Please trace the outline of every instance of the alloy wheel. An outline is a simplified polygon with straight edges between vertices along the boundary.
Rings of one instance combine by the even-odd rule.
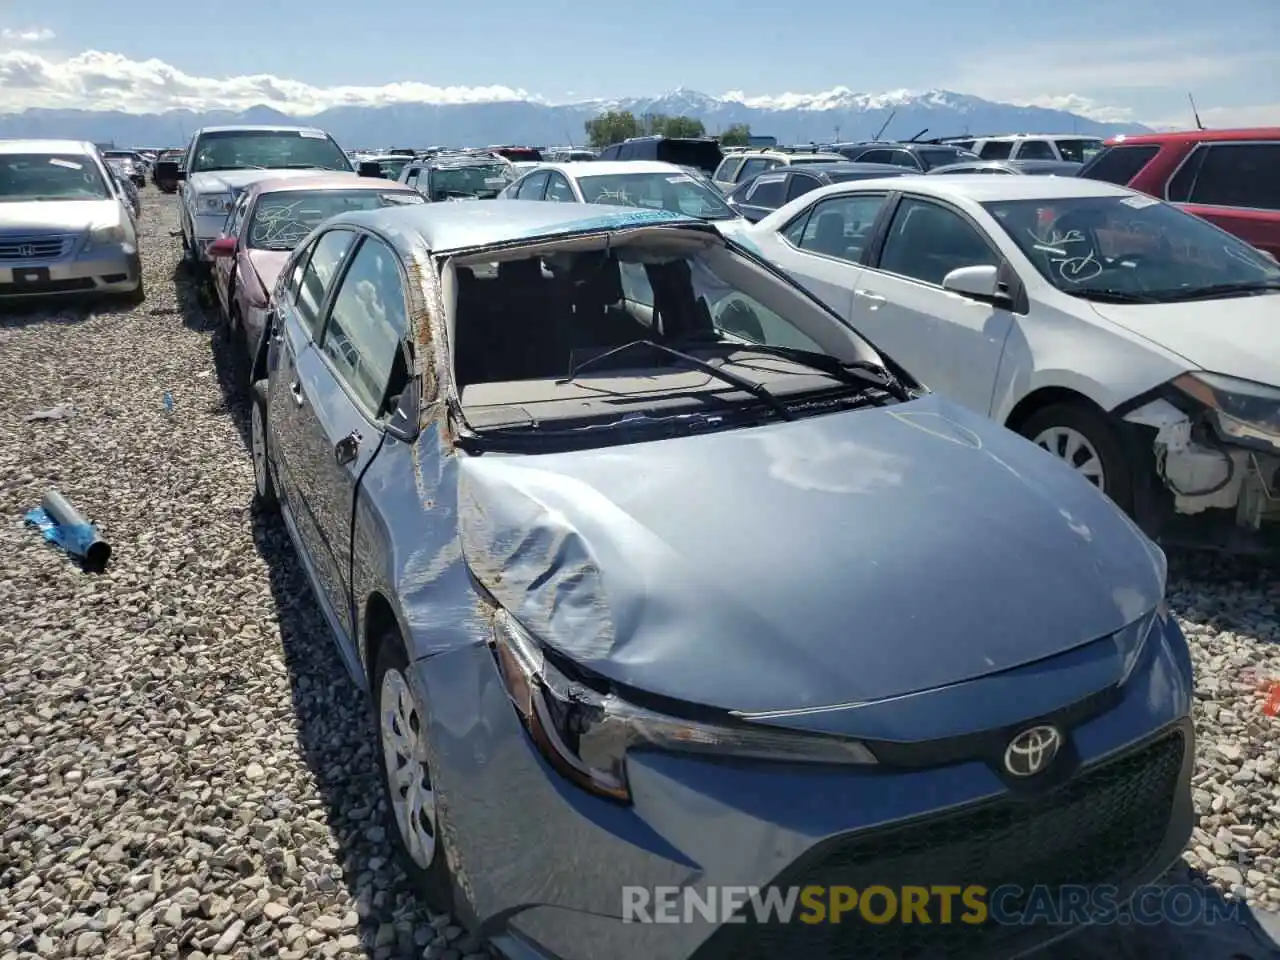
[[[379,696],[379,724],[389,794],[396,822],[405,848],[414,864],[424,870],[431,866],[436,850],[436,806],[422,739],[420,715],[407,681],[400,671],[393,668],[384,673]]]
[[[1100,490],[1106,491],[1106,478],[1101,457],[1092,442],[1082,433],[1070,427],[1054,426],[1042,431],[1032,439],[1037,445],[1068,463],[1074,469]]]

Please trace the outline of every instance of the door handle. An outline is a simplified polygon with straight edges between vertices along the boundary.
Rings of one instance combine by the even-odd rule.
[[[857,296],[877,304],[886,302],[886,298],[882,296],[866,290],[855,289],[853,293]]]
[[[336,462],[338,466],[344,466],[352,462],[357,458],[362,438],[359,432],[353,431],[337,442],[334,448]]]
[[[300,381],[295,380],[290,383],[289,390],[296,404],[299,408],[305,404],[305,396]]]

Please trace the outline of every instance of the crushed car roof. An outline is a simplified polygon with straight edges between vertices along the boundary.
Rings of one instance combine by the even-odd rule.
[[[501,202],[478,200],[447,203],[434,203],[341,214],[329,223],[343,222],[377,231],[401,246],[417,238],[433,252],[445,252],[544,237],[643,226],[681,226],[714,231],[702,221],[685,215],[657,209],[588,204],[564,204],[514,200]]]

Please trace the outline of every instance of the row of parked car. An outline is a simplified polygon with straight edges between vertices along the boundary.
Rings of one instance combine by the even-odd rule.
[[[236,342],[245,345],[256,504],[281,515],[353,679],[375,704],[390,826],[409,873],[433,908],[454,911],[513,958],[700,956],[1014,954],[1070,932],[1060,925],[790,925],[769,934],[693,911],[687,924],[623,923],[621,888],[689,885],[704,899],[723,886],[1112,884],[1121,898],[1176,860],[1192,830],[1192,671],[1186,643],[1165,604],[1166,558],[1146,532],[1165,537],[1175,518],[1207,520],[1213,536],[1260,540],[1280,517],[1280,353],[1274,320],[1280,268],[1272,257],[1174,204],[1097,178],[975,175],[882,176],[820,184],[752,224],[737,214],[701,167],[650,160],[537,163],[470,191],[439,186],[464,158],[444,157],[413,184],[360,173],[323,130],[218,128],[197,133],[181,170],[184,243],[192,269],[209,275]]]

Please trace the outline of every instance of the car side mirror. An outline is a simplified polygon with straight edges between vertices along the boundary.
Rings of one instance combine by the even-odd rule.
[[[358,164],[357,172],[360,177],[383,179],[383,173],[380,164],[374,161],[363,161]]]
[[[208,244],[207,252],[210,256],[216,259],[222,259],[232,257],[236,254],[237,241],[235,237],[227,236],[222,236]]]
[[[1004,302],[1008,300],[1007,294],[1001,289],[999,268],[993,265],[979,265],[959,268],[951,271],[943,278],[942,285],[943,289],[976,300],[989,303]]]

